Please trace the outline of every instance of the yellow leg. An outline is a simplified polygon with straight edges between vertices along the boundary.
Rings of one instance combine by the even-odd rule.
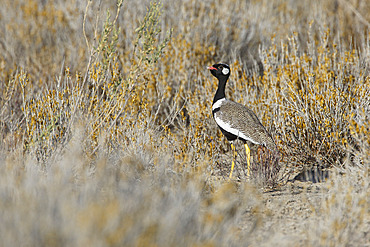
[[[249,179],[250,175],[250,150],[247,144],[245,143],[244,145],[246,150],[247,162],[247,176]]]
[[[233,144],[232,142],[231,145],[231,146],[233,154],[232,164],[230,173],[229,178],[233,177],[232,176],[233,170],[235,165],[235,161],[237,156],[237,153],[234,145]]]

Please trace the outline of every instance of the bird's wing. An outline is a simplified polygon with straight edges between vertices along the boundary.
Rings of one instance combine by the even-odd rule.
[[[231,101],[227,100],[224,104],[221,105],[220,111],[217,116],[220,120],[229,125],[229,129],[230,128],[239,132],[238,136],[244,139],[252,142],[256,144],[264,145],[270,149],[276,149],[276,145],[271,136],[263,126],[254,112],[245,106],[241,104]]]

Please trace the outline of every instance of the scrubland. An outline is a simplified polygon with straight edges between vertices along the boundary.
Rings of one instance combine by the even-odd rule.
[[[4,0],[0,12],[0,246],[370,246],[370,190],[369,186],[370,146],[370,4],[365,0],[291,1],[243,1],[239,0],[207,1],[186,0],[182,1],[78,1]],[[246,162],[241,143],[237,143],[238,157],[233,178],[228,178],[232,155],[229,145],[212,118],[211,105],[217,82],[205,67],[221,61],[231,65],[231,76],[226,90],[227,97],[251,108],[274,138],[280,151],[279,166],[263,159],[263,150],[252,147],[252,174],[250,178],[245,177]],[[314,169],[327,172],[330,176],[319,184],[293,178],[301,171]]]

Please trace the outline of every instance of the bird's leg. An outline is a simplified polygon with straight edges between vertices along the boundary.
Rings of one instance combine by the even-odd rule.
[[[250,175],[250,150],[246,142],[244,145],[246,150],[247,166],[247,176],[249,179]]]
[[[233,171],[235,164],[235,162],[237,155],[236,149],[233,143],[231,143],[231,146],[233,154],[232,164],[230,173],[229,178],[233,177],[232,176]]]

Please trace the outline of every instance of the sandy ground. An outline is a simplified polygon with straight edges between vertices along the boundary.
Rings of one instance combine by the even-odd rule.
[[[355,235],[353,240],[351,240],[351,234],[347,228],[353,229],[349,226],[343,228],[343,233],[339,230],[336,236],[336,229],[330,229],[332,225],[330,221],[335,221],[331,215],[326,215],[325,203],[330,200],[330,181],[318,183],[294,181],[289,183],[276,191],[269,191],[262,193],[262,203],[259,210],[261,217],[253,227],[251,227],[250,221],[255,221],[255,210],[247,210],[242,221],[242,229],[250,233],[250,245],[253,246],[349,246],[370,246],[370,213],[368,205],[366,207],[368,210],[359,229],[355,229],[359,226],[354,226]],[[326,230],[328,232],[329,238],[325,239]],[[335,214],[335,205],[333,205],[334,212]],[[256,230],[252,230],[254,226]],[[343,238],[339,235],[343,234]],[[342,213],[338,212],[339,216]]]

